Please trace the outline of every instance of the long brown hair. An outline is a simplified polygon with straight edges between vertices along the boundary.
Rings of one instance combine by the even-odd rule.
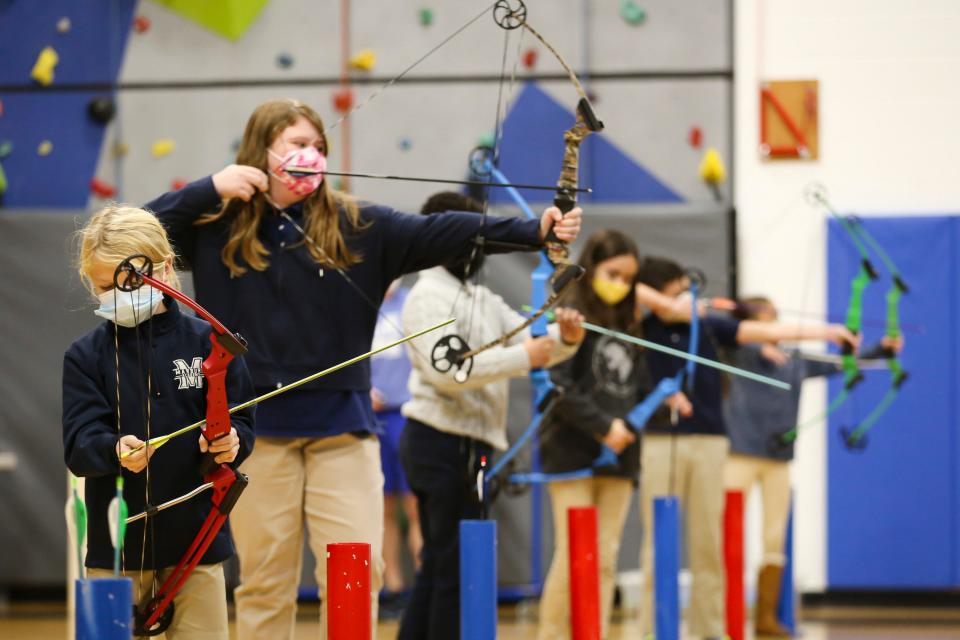
[[[360,254],[349,249],[339,224],[339,212],[343,211],[350,230],[362,229],[357,203],[353,198],[333,188],[326,179],[319,188],[303,200],[304,229],[311,242],[305,243],[315,261],[343,269],[361,261]],[[248,203],[234,197],[227,201],[219,212],[202,217],[198,224],[204,224],[223,219],[229,221],[229,237],[221,252],[221,258],[233,277],[242,276],[248,266],[261,272],[269,266],[269,252],[257,236],[260,222],[270,206],[262,193],[258,192]],[[275,99],[259,105],[250,116],[236,157],[236,164],[255,166],[269,175],[267,150],[281,133],[302,116],[321,133],[321,143],[317,146],[321,153],[328,154],[329,147],[321,118],[311,107],[295,99]]]
[[[639,330],[639,323],[636,311],[636,276],[631,284],[631,291],[623,300],[613,306],[606,305],[593,290],[592,282],[599,264],[611,258],[626,255],[634,257],[639,265],[640,261],[639,251],[636,244],[630,237],[619,231],[611,229],[596,231],[589,239],[580,254],[579,263],[586,270],[575,286],[573,300],[574,304],[584,315],[588,321],[635,335]]]

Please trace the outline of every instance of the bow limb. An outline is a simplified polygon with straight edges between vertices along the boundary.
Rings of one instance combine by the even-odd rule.
[[[588,96],[576,74],[557,49],[550,44],[541,34],[524,19],[522,26],[542,44],[554,57],[566,72],[579,97],[574,125],[564,132],[564,150],[554,203],[563,214],[575,208],[577,202],[576,195],[578,188],[579,162],[579,153],[582,142],[592,133],[602,131],[604,127],[603,122],[597,117]],[[556,265],[569,263],[569,246],[554,236],[547,239],[547,251],[552,263]]]
[[[145,603],[138,605],[134,615],[135,635],[159,635],[167,629],[173,620],[173,600],[220,531],[236,501],[248,484],[246,476],[225,464],[218,464],[213,453],[208,451],[200,468],[205,484],[184,496],[169,501],[158,507],[150,505],[148,492],[145,512],[127,519],[127,523],[142,519],[147,520],[163,509],[181,504],[208,489],[212,489],[210,511],[192,542],[170,575]],[[228,434],[231,428],[226,379],[229,365],[235,356],[246,352],[246,343],[243,338],[227,329],[220,321],[193,299],[166,283],[153,277],[153,262],[143,254],[128,257],[120,263],[114,274],[114,285],[118,291],[131,292],[143,286],[148,286],[172,297],[192,309],[211,326],[210,341],[212,349],[202,363],[202,369],[206,384],[206,417],[202,424],[202,435],[209,443]],[[145,522],[144,537],[148,530]]]
[[[158,635],[167,629],[173,618],[174,598],[213,542],[225,523],[233,507],[248,483],[247,476],[223,464],[204,476],[205,484],[185,495],[164,504],[171,506],[183,502],[208,489],[212,490],[211,498],[212,506],[197,535],[179,562],[160,587],[147,602],[138,607],[135,616],[135,635]],[[151,517],[155,512],[145,512],[126,520],[130,522],[143,517]],[[162,505],[155,510],[166,508]]]

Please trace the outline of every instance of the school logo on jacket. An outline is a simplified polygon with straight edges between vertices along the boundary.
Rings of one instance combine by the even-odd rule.
[[[173,363],[173,371],[178,384],[178,389],[197,388],[202,388],[203,384],[202,358],[198,356],[193,358],[190,365],[183,359],[176,359]]]

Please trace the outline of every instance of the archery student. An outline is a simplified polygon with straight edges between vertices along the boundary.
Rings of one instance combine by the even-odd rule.
[[[689,400],[693,410],[687,415],[680,413],[675,423],[663,414],[655,415],[648,426],[641,457],[641,508],[645,531],[641,563],[644,570],[644,596],[641,607],[641,629],[645,635],[653,632],[653,563],[651,527],[653,497],[671,494],[678,495],[683,506],[688,559],[693,581],[689,610],[689,632],[694,637],[721,638],[725,635],[724,590],[721,531],[724,492],[723,471],[729,445],[722,413],[722,381],[718,371],[700,366],[696,371]],[[716,361],[718,346],[732,348],[745,343],[766,343],[787,340],[828,340],[837,344],[859,345],[859,339],[841,325],[801,325],[736,319],[727,316],[707,315],[700,319],[700,337],[697,354]],[[677,298],[689,289],[689,278],[681,266],[665,258],[646,258],[640,269],[639,281],[667,296]],[[688,350],[690,335],[689,310],[686,322],[677,322],[675,310],[661,318],[657,311],[643,319],[642,328],[646,339],[682,350]],[[684,364],[678,359],[651,351],[646,358],[654,381],[674,375]]]
[[[437,338],[429,336],[412,341],[408,350],[414,367],[409,386],[412,399],[401,409],[408,420],[400,442],[401,461],[418,500],[423,538],[422,563],[398,636],[400,640],[454,640],[460,637],[459,521],[483,517],[475,485],[482,458],[507,448],[506,427],[509,378],[523,376],[533,368],[549,366],[572,356],[583,337],[580,314],[572,310],[557,310],[558,325],[546,336],[533,338],[527,330],[504,345],[475,355],[471,376],[463,384],[435,370],[427,356]],[[523,322],[524,318],[486,287],[468,281],[478,268],[483,254],[468,252],[444,265],[423,272],[409,294],[403,312],[404,330],[453,316],[468,343],[484,344]],[[421,210],[428,218],[450,210],[482,211],[480,203],[454,192],[441,192],[428,199]]]
[[[564,215],[553,206],[537,221],[490,217],[464,212],[430,216],[405,215],[387,207],[358,202],[333,188],[324,177],[329,146],[321,119],[313,109],[297,100],[279,99],[260,104],[250,116],[234,164],[151,202],[184,262],[192,271],[198,300],[251,341],[247,361],[257,392],[275,389],[321,368],[369,350],[384,291],[399,276],[448,262],[471,248],[481,235],[491,242],[539,248],[552,229],[561,241],[573,241],[579,231],[581,212],[578,208]],[[371,615],[376,629],[378,594],[382,585],[383,487],[376,419],[370,403],[370,367],[366,361],[294,390],[258,411],[258,447],[241,469],[255,479],[234,511],[234,530],[241,567],[241,584],[235,591],[238,640],[292,637],[305,528],[316,563],[322,637],[326,635],[326,544],[333,542],[358,542],[371,544]]]
[[[71,345],[64,356],[62,428],[66,464],[73,474],[86,478],[85,501],[89,515],[86,566],[91,578],[112,576],[115,557],[108,526],[108,505],[116,493],[116,477],[122,473],[130,516],[185,494],[202,484],[201,463],[206,450],[216,454],[216,462],[237,465],[249,455],[254,445],[254,408],[232,414],[230,434],[209,444],[188,435],[170,440],[161,452],[145,448],[123,459],[120,455],[142,446],[147,439],[172,432],[206,416],[206,387],[200,364],[211,351],[211,325],[181,311],[176,301],[145,284],[132,292],[117,291],[113,283],[119,263],[132,255],[143,254],[153,262],[155,277],[177,288],[179,284],[174,268],[175,256],[161,223],[147,211],[112,205],[94,214],[79,232],[79,276],[101,305],[94,313],[106,321]],[[121,571],[134,579],[134,601],[141,603],[153,595],[151,586],[163,581],[192,544],[212,506],[208,492],[128,525],[124,539]],[[167,638],[228,638],[226,592],[222,562],[234,554],[228,525],[224,525],[173,601],[175,609]],[[240,402],[254,395],[244,360],[236,357],[227,368],[226,387],[229,400]]]
[[[593,469],[593,477],[554,480],[547,484],[554,516],[554,551],[540,604],[539,639],[552,640],[570,637],[570,613],[567,508],[596,505],[598,513],[598,534],[602,637],[606,637],[610,618],[619,546],[632,492],[639,479],[640,455],[639,435],[626,423],[625,415],[652,390],[642,351],[615,338],[589,333],[573,358],[551,369],[551,378],[562,391],[551,413],[545,417],[540,436],[540,457],[543,471],[553,475]],[[589,322],[636,336],[640,328],[635,312],[639,255],[634,241],[617,230],[602,230],[589,237],[578,262],[586,271],[577,283],[570,302]],[[617,455],[613,463],[594,468],[604,445]]]
[[[784,543],[790,504],[790,486],[789,465],[794,456],[794,441],[778,446],[770,446],[786,430],[797,425],[802,384],[808,378],[830,376],[843,372],[839,359],[831,362],[814,359],[797,350],[782,351],[774,342],[761,345],[742,346],[728,352],[731,364],[790,383],[793,388],[787,393],[740,377],[732,377],[729,382],[729,391],[723,405],[723,415],[730,443],[730,453],[724,469],[724,483],[727,490],[741,491],[746,500],[756,484],[762,491],[763,535],[763,561],[757,580],[757,602],[755,610],[755,634],[787,637],[791,633],[777,621],[776,612],[779,602],[783,566],[785,562]],[[778,321],[777,309],[767,297],[753,297],[742,300],[733,312],[738,319],[770,323]],[[878,345],[865,349],[859,357],[866,360],[885,358],[884,348],[900,351],[903,341],[884,337]]]

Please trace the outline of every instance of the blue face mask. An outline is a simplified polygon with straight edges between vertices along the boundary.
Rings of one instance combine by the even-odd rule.
[[[153,316],[162,303],[163,295],[148,286],[143,286],[131,292],[125,292],[110,290],[98,295],[100,307],[94,311],[95,315],[125,327],[133,327]]]

